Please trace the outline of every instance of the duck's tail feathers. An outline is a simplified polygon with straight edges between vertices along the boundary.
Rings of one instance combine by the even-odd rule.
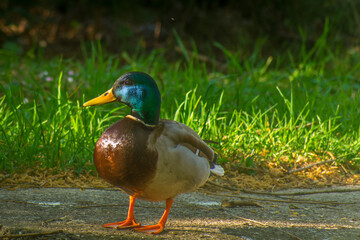
[[[216,175],[221,176],[225,175],[224,174],[224,169],[219,165],[214,164],[212,169],[209,170]]]
[[[216,175],[221,176],[225,175],[224,174],[224,170],[221,166],[216,164],[217,157],[218,157],[216,153],[214,153],[214,157],[211,163],[210,164],[210,171]]]
[[[221,176],[225,175],[224,174],[224,170],[221,166],[216,164],[217,157],[218,157],[216,153],[214,153],[214,157],[212,161],[210,163],[210,171],[216,175]],[[200,156],[200,150],[198,149],[196,149],[195,152],[196,155]]]

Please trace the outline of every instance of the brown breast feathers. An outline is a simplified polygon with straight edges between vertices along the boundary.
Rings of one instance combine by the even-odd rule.
[[[153,129],[146,126],[139,122],[129,118],[124,118],[114,124],[103,133],[97,142],[94,153],[94,160],[97,171],[102,178],[114,185],[121,188],[129,194],[141,194],[142,190],[146,187],[146,183],[154,177],[157,164],[157,152],[154,151],[147,148],[147,144],[148,138]]]

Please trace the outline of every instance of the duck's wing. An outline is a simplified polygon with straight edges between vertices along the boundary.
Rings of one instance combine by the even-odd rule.
[[[197,155],[204,155],[211,163],[214,158],[214,153],[212,149],[204,142],[196,132],[186,125],[179,122],[174,121],[170,120],[161,120],[161,123],[164,124],[164,128],[162,134],[166,136],[173,141],[174,145],[183,145],[185,146],[195,153],[199,150],[201,152]]]
[[[221,166],[215,164],[217,156],[214,152],[201,138],[195,131],[186,125],[179,122],[174,121],[170,120],[160,120],[160,125],[163,125],[161,134],[165,136],[172,141],[174,145],[183,145],[189,149],[195,154],[206,158],[209,162],[211,170],[214,173],[221,176],[225,173]]]

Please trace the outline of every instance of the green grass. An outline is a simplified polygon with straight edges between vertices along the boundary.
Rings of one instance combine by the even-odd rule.
[[[24,56],[19,56],[13,51],[0,49],[0,77],[1,81],[0,106],[0,170],[8,172],[20,171],[29,168],[42,168],[73,169],[79,172],[93,170],[92,157],[95,142],[106,128],[130,112],[128,107],[115,103],[85,109],[81,107],[83,102],[97,96],[110,88],[117,77],[124,73],[135,70],[150,73],[158,83],[162,96],[161,118],[174,119],[190,126],[204,138],[221,143],[213,145],[220,154],[220,162],[241,162],[247,166],[258,167],[267,161],[289,167],[294,164],[298,155],[310,159],[315,155],[323,159],[329,158],[329,152],[335,156],[338,162],[345,163],[349,166],[357,166],[360,162],[360,100],[359,50],[348,50],[334,45],[327,40],[328,25],[313,47],[308,49],[305,44],[296,52],[289,52],[276,56],[262,56],[262,43],[257,44],[251,56],[244,56],[237,52],[231,52],[219,43],[214,43],[214,48],[221,50],[226,57],[226,63],[221,67],[199,60],[195,44],[187,50],[175,32],[178,43],[184,54],[170,64],[166,56],[170,50],[158,49],[148,53],[140,47],[132,54],[125,52],[120,56],[110,55],[102,51],[100,44],[93,44],[90,50],[83,49],[83,59],[64,59],[57,57],[48,60],[31,51]],[[253,155],[261,156],[257,161],[251,160]]]

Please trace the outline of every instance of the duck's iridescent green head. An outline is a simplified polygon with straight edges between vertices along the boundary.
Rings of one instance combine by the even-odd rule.
[[[84,103],[83,107],[98,105],[116,101],[119,101],[129,106],[132,110],[131,115],[143,121],[147,124],[153,125],[158,124],[160,111],[161,100],[160,93],[156,84],[152,77],[144,73],[138,72],[131,72],[123,75],[118,78],[111,89],[107,91],[103,94],[96,98]]]

